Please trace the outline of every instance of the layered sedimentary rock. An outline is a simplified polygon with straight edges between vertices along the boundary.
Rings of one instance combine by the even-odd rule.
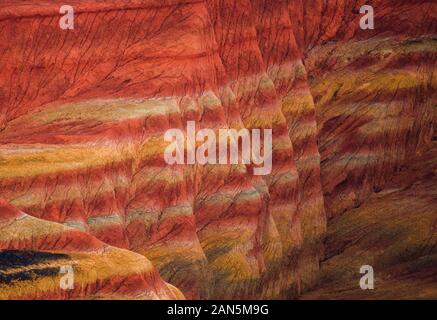
[[[435,299],[437,295],[436,283],[437,279],[437,206],[437,144],[435,140],[423,153],[405,165],[402,171],[388,183],[385,190],[374,195],[359,208],[352,209],[333,219],[328,230],[326,245],[326,260],[322,263],[320,283],[316,290],[305,295],[304,299]],[[374,278],[374,290],[361,290],[359,283],[361,266],[373,266]]]
[[[263,229],[276,228],[279,239],[266,238],[262,233],[262,251],[266,265],[263,267],[261,296],[268,298],[288,297],[286,295],[296,295],[300,289],[300,279],[297,274],[296,265],[302,243],[299,218],[297,214],[297,183],[298,177],[293,155],[293,148],[287,133],[287,125],[273,81],[269,77],[258,44],[251,5],[249,1],[214,1],[208,1],[208,7],[218,46],[220,56],[230,83],[230,87],[235,94],[242,122],[245,128],[252,129],[273,129],[273,135],[273,169],[272,174],[265,178],[269,197],[267,211],[273,218],[273,223],[260,225]]]
[[[163,281],[156,270],[146,258],[130,251],[108,246],[87,233],[55,223],[31,217],[15,208],[2,199],[0,201],[0,299],[72,299],[76,298],[125,299],[180,299],[184,297],[179,290]],[[65,266],[71,267],[73,286],[68,290],[63,290],[61,284]]]
[[[164,278],[182,290],[188,298],[277,296],[292,284],[287,270],[274,271],[284,265],[281,238],[286,246],[286,255],[292,255],[290,243],[299,242],[295,213],[294,186],[280,187],[280,183],[294,183],[296,175],[291,156],[291,143],[286,135],[275,133],[275,148],[285,139],[284,151],[275,151],[275,159],[285,158],[281,165],[274,168],[277,187],[272,184],[271,193],[263,178],[254,178],[243,166],[167,166],[163,159],[165,143],[162,138],[166,130],[172,128],[184,129],[187,120],[195,120],[199,127],[214,128],[244,128],[236,96],[229,86],[228,78],[219,55],[206,6],[203,2],[178,1],[164,5],[146,2],[112,7],[77,3],[74,32],[59,30],[55,13],[56,6],[23,6],[16,12],[6,5],[2,10],[2,23],[6,31],[4,43],[17,43],[12,47],[6,47],[2,61],[5,67],[2,76],[3,85],[11,88],[11,94],[1,96],[5,104],[2,137],[2,161],[1,194],[14,205],[36,217],[74,227],[89,233],[109,244],[144,254],[155,264]],[[280,218],[281,236],[272,217]],[[269,205],[269,197],[274,198],[274,213]],[[26,19],[17,19],[16,14],[29,15]],[[256,105],[247,105],[248,116]],[[253,121],[262,116],[256,110]],[[273,283],[263,289],[264,281]],[[265,101],[259,100],[259,110]]]
[[[297,6],[295,1],[290,1],[291,18],[300,22],[293,25],[298,43],[305,56],[305,65],[309,74],[311,90],[316,105],[319,147],[322,159],[322,181],[326,208],[328,216],[335,215],[361,203],[373,192],[384,188],[385,184],[402,165],[431,140],[433,93],[436,88],[434,72],[436,60],[437,9],[435,3],[427,1],[339,1],[337,6],[329,6],[327,1],[301,2]],[[361,30],[359,21],[362,16],[358,12],[363,4],[372,5],[376,17],[374,29]]]
[[[75,30],[62,30],[59,26],[61,1],[10,1],[0,4],[0,178],[0,195],[18,210],[4,203],[0,218],[9,221],[8,212],[19,212],[32,227],[28,228],[15,218],[13,224],[25,240],[35,230],[55,230],[75,243],[80,240],[81,245],[67,250],[58,240],[16,241],[7,224],[2,235],[6,250],[1,261],[17,260],[11,267],[18,275],[5,280],[6,298],[62,298],[97,297],[182,298],[176,287],[188,298],[293,298],[317,285],[320,261],[325,253],[322,243],[326,230],[326,216],[335,216],[365,202],[373,192],[381,192],[394,174],[431,140],[436,87],[436,5],[428,1],[370,1],[376,12],[375,30],[360,30],[359,25],[361,1],[253,0],[174,0],[86,1],[74,0],[69,3],[75,10]],[[197,129],[273,129],[273,171],[264,177],[253,175],[253,165],[169,165],[164,161],[165,133],[168,129],[186,130],[187,121],[193,121]],[[50,291],[59,277],[52,269],[79,258],[80,270],[90,271],[90,260],[109,264],[98,280],[79,276],[81,291]],[[37,290],[19,289],[21,281],[42,281]],[[121,292],[104,283],[117,278]],[[53,264],[47,272],[25,270],[43,270],[42,264]],[[332,249],[328,231],[328,257]],[[23,260],[29,260],[33,264],[25,267]],[[128,268],[119,269],[126,259]]]
[[[298,211],[303,237],[301,252],[298,261],[298,270],[301,281],[300,287],[301,291],[311,287],[316,283],[319,261],[323,253],[322,241],[326,226],[324,206],[320,178],[320,157],[317,145],[317,128],[314,103],[308,86],[307,75],[302,56],[294,35],[287,1],[262,1],[252,1],[252,10],[256,27],[258,43],[270,77],[274,83],[281,105],[281,109],[287,120],[288,132],[294,148],[294,158],[296,162],[299,179],[298,189],[299,193],[298,204]]]
[[[303,54],[316,107],[322,183],[327,216],[336,216],[329,224],[325,244],[326,255],[323,262],[317,290],[303,297],[315,299],[327,299],[436,298],[433,245],[435,234],[435,181],[432,177],[435,170],[435,145],[422,156],[417,157],[429,145],[433,135],[433,112],[435,108],[437,45],[435,36],[437,29],[437,6],[429,1],[339,1],[336,7],[327,6],[327,1],[301,2],[299,6],[289,5],[292,19],[300,22],[293,25],[297,41]],[[359,287],[360,269],[364,265],[372,265],[375,271],[376,290],[365,292]],[[362,30],[359,26],[359,9],[364,4],[373,6],[375,14],[375,30]]]

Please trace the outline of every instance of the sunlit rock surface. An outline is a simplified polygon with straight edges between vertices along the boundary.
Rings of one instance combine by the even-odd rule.
[[[360,30],[360,8],[365,1],[241,0],[192,0],[68,1],[75,11],[75,30],[62,30],[59,26],[61,1],[8,1],[0,3],[0,199],[0,249],[0,298],[34,298],[171,299],[289,299],[301,296],[313,298],[362,297],[352,271],[365,262],[401,270],[397,273],[384,269],[384,277],[407,276],[415,270],[401,266],[398,249],[431,259],[424,262],[426,266],[432,265],[432,251],[424,253],[413,249],[433,242],[435,216],[432,199],[437,198],[432,177],[436,117],[437,5],[431,1],[368,1],[375,9],[375,30]],[[168,165],[164,160],[164,132],[173,128],[185,130],[187,121],[195,121],[197,128],[273,129],[273,167],[270,175],[254,177],[251,165]],[[390,256],[380,256],[372,245],[344,250],[348,238],[363,235],[363,242],[387,234],[399,244]],[[59,289],[59,267],[76,263],[78,267],[76,289],[69,291]],[[410,297],[435,283],[434,273],[425,270]],[[405,208],[425,208],[427,220],[420,231],[417,226],[418,216],[404,217]],[[333,286],[350,285],[355,287],[338,296]],[[374,297],[391,297],[392,289],[386,289]],[[405,174],[415,183],[408,187],[403,187]],[[391,248],[392,243],[381,241],[379,249]],[[436,297],[432,289],[422,296]],[[398,210],[399,201],[406,205]],[[395,227],[403,222],[405,229]]]

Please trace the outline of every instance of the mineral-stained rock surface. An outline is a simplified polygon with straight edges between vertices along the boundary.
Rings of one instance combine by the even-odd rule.
[[[74,8],[74,30],[61,30],[59,9],[66,1],[6,0],[0,6],[0,199],[0,299],[65,299],[84,298],[119,299],[176,298],[203,299],[290,299],[305,293],[304,298],[373,298],[359,289],[359,266],[372,263],[382,272],[375,279],[387,285],[372,297],[437,297],[435,263],[436,211],[435,153],[437,38],[437,5],[435,1],[379,0],[250,0],[72,0],[67,3]],[[167,164],[164,158],[166,130],[173,129],[187,130],[187,121],[193,121],[197,129],[272,129],[272,171],[266,176],[256,176],[252,164]],[[376,28],[362,31],[360,7],[365,4],[374,7]],[[73,290],[62,289],[60,267],[73,265],[75,284]],[[408,295],[396,294],[398,278],[414,288]]]
[[[55,223],[39,219],[29,216],[8,204],[4,200],[0,200],[0,299],[68,299],[90,297],[94,298],[149,299],[179,299],[184,297],[179,290],[163,281],[154,267],[145,257],[127,250],[112,247],[105,244],[87,233]],[[72,268],[74,273],[73,285],[70,290],[62,290],[59,277],[62,266],[68,266]]]
[[[361,206],[350,210],[340,217],[333,219],[328,230],[326,245],[326,259],[322,264],[319,288],[303,296],[307,299],[383,299],[387,297],[394,299],[435,299],[437,295],[437,218],[437,143],[433,142],[431,146],[420,156],[405,166],[404,170],[389,183],[384,191],[374,195]],[[363,290],[358,286],[357,271],[364,265],[372,265],[375,273],[374,290]]]

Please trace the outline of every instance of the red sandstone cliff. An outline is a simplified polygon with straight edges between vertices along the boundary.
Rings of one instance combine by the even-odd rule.
[[[117,253],[107,258],[103,254],[85,253],[83,260],[108,259],[114,267],[101,274],[104,279],[118,279],[126,289],[121,293],[105,286],[103,297],[138,296],[139,290],[163,299],[182,296],[162,279],[178,288],[188,298],[294,298],[318,284],[320,260],[324,258],[326,219],[358,206],[386,187],[388,180],[432,140],[435,93],[437,6],[431,1],[372,1],[377,19],[375,31],[359,29],[359,9],[364,1],[178,0],[85,1],[75,0],[68,3],[75,8],[75,30],[59,29],[59,1],[8,1],[0,4],[0,132],[0,196],[27,215],[37,229],[65,228],[81,240],[73,254],[95,250],[88,247],[95,242]],[[167,165],[164,160],[164,132],[172,128],[184,129],[189,119],[199,128],[273,129],[273,170],[269,176],[255,177],[249,165]],[[42,283],[41,292],[17,292],[10,282],[5,283],[9,297],[35,298],[44,295],[66,298],[100,296],[101,289],[88,278],[80,283],[82,289],[69,296],[53,293]],[[17,246],[6,245],[3,249],[38,252],[44,261],[44,251],[64,253],[64,247],[23,241]],[[125,274],[114,266],[125,258],[132,261]],[[25,240],[33,229],[17,224]],[[14,243],[10,233],[2,233],[4,243]],[[7,204],[0,217],[6,218],[11,209]],[[40,280],[53,282],[53,274]]]

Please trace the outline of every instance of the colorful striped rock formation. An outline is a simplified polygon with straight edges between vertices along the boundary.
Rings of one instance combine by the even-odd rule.
[[[385,185],[404,163],[431,140],[432,130],[432,108],[436,100],[431,97],[437,86],[434,74],[437,57],[436,35],[437,31],[437,5],[431,1],[340,1],[335,10],[324,10],[325,0],[310,3],[302,0],[302,6],[294,6],[293,16],[302,21],[301,30],[295,25],[298,41],[304,49],[305,63],[309,76],[312,94],[317,108],[318,145],[321,156],[322,186],[328,216],[338,214],[361,203],[372,193],[383,189]],[[361,30],[359,8],[365,3],[373,7],[377,24],[373,30]]]
[[[156,270],[146,258],[130,251],[109,246],[90,235],[79,230],[29,216],[13,207],[5,201],[0,199],[0,299],[72,299],[76,298],[127,299],[183,299],[184,297],[179,290],[163,281]],[[70,267],[74,274],[73,282],[69,290],[62,290],[63,275]]]
[[[370,236],[387,229],[370,230],[377,207],[383,211],[400,197],[411,204],[415,201],[406,190],[389,199],[374,195],[396,187],[394,178],[403,168],[415,182],[417,170],[410,168],[415,158],[432,143],[435,124],[437,48],[437,6],[433,1],[381,0],[313,0],[88,0],[50,1],[10,0],[0,3],[0,199],[0,259],[0,299],[291,299],[320,286],[304,297],[329,297],[334,294],[330,284],[349,283],[320,261],[328,261],[343,270],[358,263],[361,250],[344,251],[338,260],[331,258],[353,235],[340,232],[339,227],[358,235],[357,226],[363,226]],[[272,130],[272,169],[264,175],[257,175],[255,165],[241,161],[216,164],[190,162],[188,154],[199,147],[200,141],[187,142],[186,164],[169,164],[166,157],[168,130],[178,130],[190,138],[189,122],[195,125],[196,132],[209,129],[214,135],[225,129],[252,132],[260,129],[265,142],[268,130]],[[360,29],[361,5],[371,5],[375,11],[375,29]],[[416,236],[418,229],[411,227],[398,240],[417,239],[407,245],[418,246],[429,238]],[[67,3],[74,11],[74,26],[63,27],[64,7]],[[68,275],[73,270],[75,287],[61,285]],[[428,207],[436,193],[432,187],[423,200]],[[390,258],[390,269],[398,265],[398,247]],[[417,183],[426,187],[435,181],[417,177]],[[368,206],[353,217],[356,208],[368,202]],[[417,282],[418,288],[433,281]],[[431,175],[431,165],[422,168]],[[435,211],[430,210],[428,227]],[[415,217],[404,221],[414,225]],[[243,150],[235,156],[244,159]]]
[[[305,299],[435,299],[437,295],[437,196],[437,144],[435,140],[419,157],[406,164],[405,168],[390,181],[385,190],[370,197],[362,206],[347,211],[342,215],[332,220],[326,238],[326,256],[320,272],[320,283],[317,289],[304,295]],[[375,271],[374,290],[361,290],[356,275],[361,266],[370,264]]]

